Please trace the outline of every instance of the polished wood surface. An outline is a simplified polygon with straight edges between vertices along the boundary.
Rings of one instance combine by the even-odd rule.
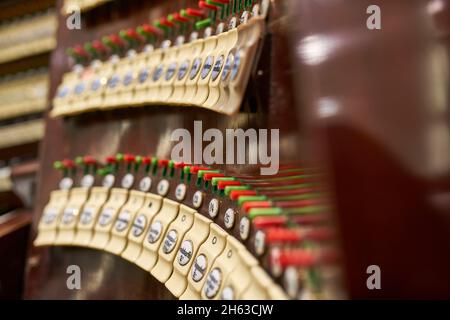
[[[450,298],[450,221],[449,112],[448,63],[450,50],[450,1],[324,1],[292,0],[292,39],[297,63],[295,79],[302,85],[297,97],[302,101],[306,122],[321,140],[321,152],[328,161],[335,193],[336,212],[342,238],[346,279],[350,297],[363,298]],[[381,7],[382,29],[373,31],[366,29],[367,6],[378,3]],[[381,290],[368,290],[366,268],[370,265],[378,265],[381,269]]]
[[[0,299],[20,299],[23,294],[25,268],[26,264],[26,251],[28,240],[29,231],[31,226],[31,212],[17,211],[0,216],[0,254],[1,258],[0,269]]]
[[[15,18],[27,15],[32,14],[38,11],[43,11],[48,9],[54,6],[56,1],[54,0],[36,0],[32,1],[26,0],[2,0],[0,3],[0,20],[6,20]]]
[[[39,164],[37,160],[31,160],[25,162],[14,165],[11,168],[11,174],[12,178],[28,176],[33,175],[37,173],[39,169]]]

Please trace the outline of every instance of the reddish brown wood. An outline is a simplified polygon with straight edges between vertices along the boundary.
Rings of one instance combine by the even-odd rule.
[[[8,214],[0,217],[0,255],[2,258],[2,262],[0,265],[0,299],[19,299],[22,297],[24,281],[26,254],[26,250],[29,232],[31,224],[31,213],[22,211]]]
[[[449,53],[450,1],[319,1],[290,1],[293,14],[291,18],[294,58],[298,63],[296,75],[299,86],[298,96],[307,126],[321,138],[320,154],[329,159],[329,167],[335,192],[337,218],[339,223],[345,261],[345,272],[350,298],[450,298],[450,253],[449,150],[448,138],[449,132],[448,109],[449,105],[448,72],[441,72],[448,61]],[[366,27],[366,7],[378,3],[382,11],[382,31],[369,31]],[[373,263],[381,268],[381,290],[368,290],[366,286],[366,268]],[[332,108],[326,115],[319,116],[320,107]]]
[[[37,160],[32,160],[26,162],[15,165],[12,166],[11,171],[11,175],[14,179],[14,177],[18,177],[32,175],[37,173],[39,168],[39,164]]]
[[[22,0],[3,0],[0,4],[0,20],[5,20],[15,18],[29,14],[32,14],[38,11],[43,11],[48,9],[54,6],[56,1],[54,0],[36,0],[32,1]]]
[[[11,158],[18,157],[24,159],[32,159],[37,157],[39,146],[39,142],[34,142],[30,143],[13,146],[6,148],[0,149],[0,160],[10,160]]]

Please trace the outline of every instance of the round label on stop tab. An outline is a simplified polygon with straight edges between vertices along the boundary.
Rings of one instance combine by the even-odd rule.
[[[167,69],[165,79],[166,81],[170,81],[172,79],[176,72],[177,64],[176,62],[172,62]]]
[[[201,254],[196,258],[192,271],[192,278],[195,282],[199,282],[204,276],[207,268],[207,259],[205,255]]]
[[[234,63],[232,69],[231,75],[231,79],[232,81],[235,80],[239,72],[241,61],[241,53],[239,49],[235,55],[234,59]]]
[[[117,75],[113,75],[108,81],[108,86],[110,89],[114,89],[119,84],[120,80],[119,76]]]
[[[179,69],[178,72],[178,80],[180,81],[184,79],[184,78],[187,74],[189,67],[189,65],[190,63],[188,59],[181,64]]]
[[[239,227],[240,236],[242,240],[246,240],[248,238],[250,230],[250,220],[246,217],[242,217]]]
[[[293,298],[296,298],[298,294],[300,289],[299,285],[298,270],[297,271],[295,267],[289,266],[291,267],[287,267],[284,273],[283,280],[284,286],[288,295]]]
[[[280,276],[282,272],[282,267],[279,260],[280,260],[280,249],[277,247],[273,247],[270,251],[270,257],[269,257],[271,273],[275,276]]]
[[[200,70],[202,61],[201,58],[196,58],[193,63],[190,72],[190,80],[193,80],[198,74]]]
[[[81,223],[84,225],[89,224],[92,220],[94,212],[94,208],[90,207],[86,207],[88,208],[84,208],[80,218]]]
[[[100,78],[97,78],[93,80],[91,84],[91,91],[96,92],[101,86],[102,85],[101,80]]]
[[[254,241],[255,251],[257,255],[261,255],[264,253],[265,249],[265,234],[262,230],[258,230],[255,235]]]
[[[117,220],[116,219],[115,227],[116,231],[120,232],[125,230],[127,227],[130,221],[131,217],[131,213],[127,210],[121,212],[120,213]]]
[[[148,192],[150,190],[152,183],[152,179],[149,177],[145,177],[143,178],[142,178],[139,184],[139,187],[140,191],[144,192]]]
[[[50,224],[55,221],[56,217],[57,217],[58,213],[57,209],[53,208],[49,208],[44,214],[44,218],[43,216],[44,222],[46,224]]]
[[[123,188],[128,189],[132,187],[134,182],[134,177],[131,173],[127,173],[122,179],[122,183],[121,183]]]
[[[106,226],[110,223],[111,223],[114,211],[114,209],[112,208],[107,208],[102,211],[102,212],[99,219],[99,224],[104,227],[105,226]]]
[[[214,298],[217,294],[221,285],[222,281],[222,273],[220,269],[218,268],[214,268],[209,274],[206,280],[205,286],[204,288],[204,292],[207,298],[210,299]]]
[[[229,30],[233,29],[237,27],[237,19],[238,18],[234,17],[229,21],[228,28]]]
[[[72,222],[74,220],[77,209],[73,208],[69,208],[65,210],[63,214],[62,221],[63,224],[68,224]]]
[[[224,33],[225,27],[225,23],[221,22],[222,23],[219,23],[216,29],[216,35],[218,35],[222,33],[223,31]]]
[[[77,84],[74,90],[74,92],[76,95],[80,95],[84,92],[85,88],[85,84],[82,82],[78,84]]]
[[[208,76],[212,69],[213,68],[214,58],[213,56],[208,56],[205,61],[201,74],[201,78],[204,79]]]
[[[193,206],[198,209],[199,208],[201,207],[203,199],[203,193],[200,191],[196,191],[193,197]]]
[[[163,74],[164,70],[164,65],[162,64],[160,64],[155,70],[153,74],[153,81],[156,82],[160,79]]]
[[[240,23],[242,24],[246,24],[248,22],[249,18],[250,15],[248,11],[244,11],[242,15],[241,14]]]
[[[215,218],[217,215],[219,211],[219,201],[216,199],[212,199],[209,204],[208,209],[208,213],[211,218]]]
[[[134,72],[130,71],[129,72],[128,71],[124,77],[123,82],[124,87],[125,86],[129,86],[133,81],[133,73]]]
[[[65,190],[70,189],[73,185],[73,179],[69,178],[70,177],[65,177],[60,181],[59,186],[60,189]]]
[[[81,181],[80,185],[85,188],[91,188],[94,183],[94,176],[90,174],[86,174],[88,175],[84,175]]]
[[[222,54],[216,61],[213,68],[212,75],[212,80],[215,81],[218,77],[220,73],[222,70],[223,63],[225,58],[224,57]]]
[[[176,188],[175,192],[175,196],[177,200],[181,201],[184,200],[184,199],[186,195],[186,191],[187,189],[185,184],[179,184]]]
[[[235,211],[231,208],[229,208],[225,213],[224,218],[224,222],[225,226],[227,229],[231,229],[234,225],[235,219]]]
[[[147,239],[148,239],[148,242],[153,244],[153,243],[157,242],[161,235],[163,227],[162,223],[159,221],[157,221],[153,223],[150,228]]]
[[[191,260],[193,253],[193,244],[191,240],[186,240],[184,241],[183,241],[180,247],[178,258],[178,263],[182,266],[186,265]]]
[[[115,181],[115,176],[111,174],[109,174],[105,176],[102,183],[103,187],[109,188],[113,186]]]
[[[226,81],[227,80],[233,65],[234,61],[234,55],[231,53],[229,53],[224,66],[222,74],[222,81]]]
[[[135,218],[131,231],[134,237],[139,237],[144,231],[145,227],[147,223],[147,217],[144,215],[146,214],[140,214]]]
[[[69,88],[65,86],[64,86],[58,89],[57,97],[60,98],[64,98],[68,95],[69,91]]]
[[[145,82],[148,78],[149,74],[149,72],[147,68],[144,68],[139,74],[138,79],[139,77],[139,83],[141,83],[141,84]]]
[[[175,247],[178,238],[178,234],[176,230],[170,230],[167,234],[164,241],[163,248],[163,252],[166,254],[168,254],[172,252]]]
[[[169,181],[165,179],[159,182],[157,188],[158,194],[162,196],[166,196],[168,194],[169,188]]]

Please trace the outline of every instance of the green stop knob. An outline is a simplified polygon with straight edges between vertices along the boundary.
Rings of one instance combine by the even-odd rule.
[[[205,28],[211,25],[212,22],[210,18],[208,18],[203,20],[202,20],[195,23],[195,28],[198,30]]]
[[[59,170],[64,169],[64,167],[61,161],[55,161],[53,165],[55,169]]]
[[[125,156],[121,153],[118,153],[116,156],[116,160],[119,162],[123,161],[124,157]]]

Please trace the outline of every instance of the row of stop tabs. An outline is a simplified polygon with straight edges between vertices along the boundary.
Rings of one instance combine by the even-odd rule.
[[[38,235],[34,243],[37,246],[60,245],[71,245],[88,247],[106,251],[120,256],[148,271],[168,288],[173,295],[182,299],[286,299],[285,293],[272,279],[248,250],[240,242],[217,225],[210,219],[187,206],[153,193],[124,188],[94,187],[72,187],[66,179],[71,175],[67,173],[62,181],[60,189],[52,192],[38,228]],[[64,161],[63,170],[70,171],[72,166],[71,161]],[[82,178],[90,181],[88,172]]]
[[[99,42],[96,46],[88,46],[93,50],[99,51],[89,63],[78,63],[65,75],[53,102],[52,116],[66,116],[99,109],[119,108],[152,104],[163,105],[181,105],[202,107],[226,114],[233,114],[239,110],[256,57],[260,41],[264,33],[265,17],[261,15],[248,13],[247,19],[238,25],[231,25],[226,32],[223,26],[214,34],[205,30],[203,38],[195,37],[185,42],[163,41],[160,47],[147,46],[137,49],[130,49],[125,45],[139,40],[126,41],[129,37],[138,39],[142,38],[138,32],[133,29],[126,32],[123,39],[116,35],[110,36],[104,44]],[[127,54],[113,54],[105,61],[96,58],[108,49],[109,44],[114,51],[124,45]],[[77,47],[75,51],[77,59],[90,57],[89,52],[82,47]],[[151,25],[144,30],[154,30]]]

